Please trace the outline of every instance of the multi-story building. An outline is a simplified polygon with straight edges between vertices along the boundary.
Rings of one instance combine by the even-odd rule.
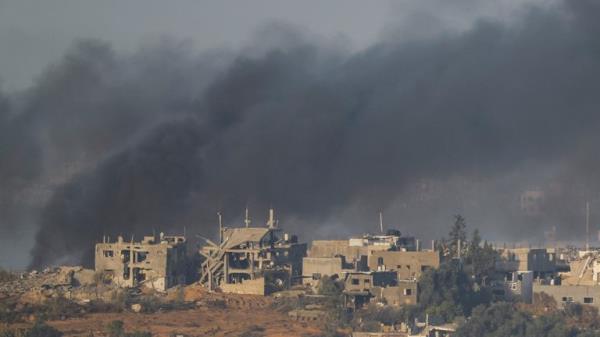
[[[266,295],[272,292],[285,289],[302,277],[302,259],[306,254],[306,244],[298,242],[297,236],[285,233],[275,225],[274,213],[271,208],[268,222],[266,227],[242,227],[220,228],[221,237],[219,245],[208,240],[206,245],[199,252],[206,258],[201,267],[200,283],[212,290],[218,287],[223,291],[233,293]]]
[[[185,283],[186,267],[186,240],[184,236],[166,236],[161,233],[158,239],[153,236],[145,236],[141,242],[125,241],[120,235],[115,243],[104,238],[102,243],[97,243],[95,249],[95,270],[102,275],[104,281],[116,284],[125,287],[133,287],[142,285],[162,291],[175,285]]]

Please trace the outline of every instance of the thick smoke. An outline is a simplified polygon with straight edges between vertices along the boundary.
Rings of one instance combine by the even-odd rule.
[[[275,40],[287,43],[265,43],[231,58],[229,52],[195,56],[173,42],[145,49],[132,56],[117,56],[107,45],[93,41],[80,43],[28,93],[19,116],[26,116],[34,148],[41,148],[42,167],[29,174],[48,174],[62,163],[77,160],[84,165],[57,188],[41,213],[32,266],[91,261],[91,246],[103,235],[138,235],[155,230],[215,234],[214,212],[224,209],[230,224],[246,204],[256,211],[254,223],[262,221],[262,210],[273,204],[280,212],[283,224],[309,239],[315,233],[343,234],[370,229],[379,208],[402,229],[420,235],[439,236],[454,213],[462,212],[473,225],[501,237],[539,237],[554,224],[561,233],[579,234],[571,229],[581,221],[580,203],[600,197],[599,161],[595,145],[600,141],[599,126],[600,27],[597,22],[600,5],[592,1],[570,1],[549,9],[533,8],[511,24],[482,20],[465,32],[410,41],[390,38],[354,54],[276,25]],[[533,218],[518,215],[519,193],[534,186],[548,191],[544,213]]]

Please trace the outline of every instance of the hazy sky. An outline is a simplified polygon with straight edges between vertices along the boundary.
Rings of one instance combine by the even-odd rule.
[[[482,16],[509,18],[513,13],[513,9],[525,2],[550,3],[550,0],[508,0],[500,1],[478,0],[401,0],[397,1],[379,0],[284,1],[278,0],[229,1],[225,0],[184,0],[168,2],[157,0],[106,0],[100,1],[68,0],[39,1],[35,0],[0,0],[0,77],[6,90],[26,88],[43,68],[60,57],[68,46],[77,38],[98,38],[108,41],[118,50],[132,50],[145,42],[164,36],[192,40],[199,50],[215,47],[236,48],[248,40],[254,30],[262,24],[275,20],[293,24],[305,28],[313,34],[328,38],[342,36],[349,42],[350,48],[359,49],[377,41],[384,33],[399,32],[407,36],[430,33],[440,28],[447,29],[465,28],[475,19]]]
[[[198,53],[218,48],[232,51],[208,55],[244,55],[248,48],[270,40],[259,33],[294,27],[291,31],[305,33],[310,45],[319,50],[345,55],[354,62],[344,66],[345,74],[338,74],[337,69],[291,54],[280,59],[258,58],[250,63],[251,69],[277,69],[278,60],[297,65],[280,71],[296,81],[285,81],[286,86],[299,81],[294,72],[301,65],[317,69],[333,79],[331,90],[322,92],[328,99],[314,101],[315,105],[302,110],[302,114],[334,110],[340,113],[331,125],[324,120],[310,124],[298,138],[297,144],[306,144],[321,121],[324,130],[345,125],[347,99],[354,99],[365,82],[376,87],[359,107],[370,108],[370,102],[383,102],[372,107],[374,111],[383,111],[382,120],[393,123],[395,114],[381,107],[412,106],[412,76],[432,85],[432,96],[441,95],[439,107],[469,101],[472,82],[476,83],[505,62],[530,70],[528,54],[537,55],[543,51],[535,42],[547,43],[555,58],[541,57],[533,63],[541,69],[533,87],[543,93],[531,101],[543,107],[531,112],[547,111],[546,96],[569,101],[570,110],[587,112],[586,99],[575,110],[570,100],[580,94],[596,105],[595,80],[586,83],[576,67],[563,71],[556,64],[565,64],[560,57],[572,57],[571,49],[582,53],[576,66],[595,68],[597,57],[585,48],[573,48],[569,41],[582,34],[576,26],[575,35],[561,31],[549,32],[565,39],[540,38],[535,24],[540,23],[543,32],[553,31],[539,18],[554,21],[563,8],[559,6],[545,14],[537,8],[538,18],[522,15],[531,6],[555,6],[557,0],[323,0],[317,1],[255,0],[250,1],[202,0],[159,1],[155,0],[0,0],[0,123],[0,143],[9,154],[0,161],[0,173],[21,180],[26,167],[40,168],[41,173],[32,173],[25,181],[37,183],[63,168],[62,163],[84,153],[92,152],[94,160],[109,160],[113,152],[132,142],[150,143],[154,139],[138,136],[167,116],[166,112],[183,107],[196,112],[195,101],[187,98],[199,96],[196,88],[206,84],[216,67],[211,57],[197,59],[176,50],[166,54],[164,46],[139,52],[141,47],[164,37],[188,41]],[[26,215],[27,226],[0,213],[0,266],[21,268],[29,262],[28,254],[11,255],[16,251],[28,252],[33,245],[38,224],[32,219],[37,215],[15,210]],[[216,90],[203,95],[221,103],[219,93],[228,98],[240,93],[240,89],[263,85],[271,92],[283,87],[276,79],[259,72],[258,80],[237,87],[237,73],[246,74],[244,66],[234,65],[226,76],[212,85]],[[521,96],[506,100],[492,91],[486,97],[491,126],[496,124],[494,109],[504,110],[503,101],[522,103]],[[423,40],[440,34],[462,32],[450,38],[431,39],[415,49],[416,56],[393,43],[404,40]],[[276,101],[281,111],[293,112],[301,96],[284,96],[292,92],[304,93],[295,87]],[[519,82],[507,77],[511,71],[500,71],[491,75],[500,86]],[[259,119],[246,125],[249,139],[261,139],[252,132],[262,129],[263,121]],[[435,61],[447,65],[447,78],[438,78],[439,72],[428,72]],[[307,71],[299,73],[308,89],[321,82]],[[391,43],[395,56],[372,46],[383,41]],[[577,77],[580,88],[560,87],[570,76]],[[547,94],[537,83],[559,84],[553,94]],[[448,58],[448,48],[465,52],[459,59]],[[240,147],[217,137],[216,144],[231,146],[230,154]],[[377,71],[401,71],[402,76],[388,78]],[[372,137],[395,144],[396,129],[390,129],[390,138]],[[0,183],[0,192],[11,198],[5,178]],[[507,33],[509,43],[494,39],[497,32]],[[498,43],[496,52],[488,54],[487,44],[478,42]],[[56,63],[56,72],[48,72],[38,80],[45,68]],[[365,152],[382,147],[373,142],[365,145]],[[78,46],[74,41],[91,38],[103,40],[84,43]],[[239,110],[248,113],[243,99],[231,100],[241,104]],[[33,87],[27,96],[12,92]],[[92,177],[103,177],[109,171],[92,172]],[[232,154],[229,167],[240,167]],[[415,68],[414,72],[402,70],[402,63]],[[413,111],[427,110],[427,104],[417,105]],[[337,109],[326,104],[330,100],[341,104]],[[562,127],[564,116],[557,112],[558,125]],[[328,42],[341,43],[344,48],[332,48]],[[552,76],[557,70],[563,75],[558,82]],[[499,133],[499,144],[511,138]],[[517,24],[494,25],[494,21],[512,22]],[[366,66],[373,74],[362,74],[360,70]],[[264,144],[252,144],[260,154]],[[472,26],[482,18],[488,25]],[[114,83],[125,86],[127,90],[114,89]],[[293,159],[302,164],[311,163],[299,157]],[[391,95],[391,88],[407,95]],[[359,126],[367,131],[373,128],[367,123]],[[474,134],[479,135],[479,126],[473,123]],[[331,93],[348,93],[343,99]],[[458,89],[453,97],[442,95]],[[518,106],[508,110],[518,115]],[[351,86],[336,76],[346,77]],[[52,233],[54,222],[45,229]],[[462,43],[474,49],[464,51]],[[257,114],[270,120],[275,116]],[[85,224],[66,217],[74,224]],[[2,120],[3,114],[15,118]],[[483,91],[489,87],[472,86]],[[294,34],[280,34],[287,39]],[[292,131],[296,124],[286,124]],[[273,22],[285,23],[280,25],[267,25]],[[370,109],[362,112],[371,117]],[[579,0],[566,0],[572,5]],[[550,106],[562,113],[561,107]],[[17,237],[6,242],[2,238]],[[591,13],[584,8],[578,12]]]

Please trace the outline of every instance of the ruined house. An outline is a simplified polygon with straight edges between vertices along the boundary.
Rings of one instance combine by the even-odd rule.
[[[431,250],[421,250],[419,241],[411,237],[402,237],[398,231],[390,230],[384,235],[366,235],[345,240],[314,240],[307,257],[303,261],[303,284],[315,285],[322,276],[341,276],[344,272],[359,271],[393,271],[397,273],[400,280],[413,280],[418,278],[425,269],[439,267],[440,257],[438,252]]]
[[[389,271],[371,271],[369,272],[345,272],[343,276],[344,286],[344,295],[346,307],[356,310],[371,302],[372,300],[394,306],[411,305],[417,304],[417,282],[413,280],[399,280],[397,272]]]
[[[283,290],[299,280],[302,274],[302,259],[306,254],[306,244],[298,243],[297,236],[286,233],[276,226],[273,209],[271,209],[266,227],[249,227],[250,221],[246,215],[246,227],[236,227],[224,228],[220,221],[220,240],[218,244],[206,239],[207,245],[200,250],[200,254],[205,257],[200,270],[200,283],[212,290],[218,287],[225,292],[233,293],[266,295],[276,291]]]
[[[120,235],[115,243],[104,237],[103,243],[97,243],[95,249],[95,269],[97,273],[101,274],[104,281],[124,287],[134,287],[140,285],[162,291],[176,285],[185,283],[186,265],[186,240],[184,236],[166,236],[161,233],[158,238],[151,236],[145,236],[141,242],[125,241]]]
[[[489,283],[494,299],[500,301],[518,301],[528,303],[532,303],[533,297],[533,284],[534,280],[532,271],[515,271],[513,272],[505,272],[503,278],[497,277],[489,281]]]
[[[394,271],[398,273],[398,279],[411,280],[418,279],[423,272],[431,268],[438,268],[440,264],[440,256],[438,252],[434,251],[373,251],[368,257],[368,265],[370,270],[389,271]]]
[[[571,303],[576,303],[590,305],[600,308],[600,252],[586,251],[582,252],[580,257],[570,260],[570,272],[559,273],[558,277],[539,280],[533,284],[533,293],[544,293],[554,298],[557,303],[561,306]]]
[[[532,271],[535,279],[549,277],[555,275],[557,271],[556,258],[556,254],[544,248],[539,248],[535,249],[531,248],[514,248],[512,249],[500,249],[499,252],[501,258],[496,261],[496,270],[503,272],[528,271]]]

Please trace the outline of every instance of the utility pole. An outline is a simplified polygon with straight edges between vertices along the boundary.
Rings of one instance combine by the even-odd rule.
[[[274,214],[274,210],[275,209],[271,208],[269,210],[269,218],[267,224],[268,224],[268,228],[274,228],[275,223]]]
[[[217,212],[219,225],[219,244],[222,244],[223,240],[223,229],[222,220],[222,216],[221,212]]]
[[[244,223],[245,221],[246,228],[248,228],[250,223],[251,223],[251,220],[249,218],[249,212],[248,207],[246,207],[245,212],[245,218]]]
[[[589,201],[587,202],[586,203],[586,251],[589,251],[589,227],[590,209],[590,205]]]

